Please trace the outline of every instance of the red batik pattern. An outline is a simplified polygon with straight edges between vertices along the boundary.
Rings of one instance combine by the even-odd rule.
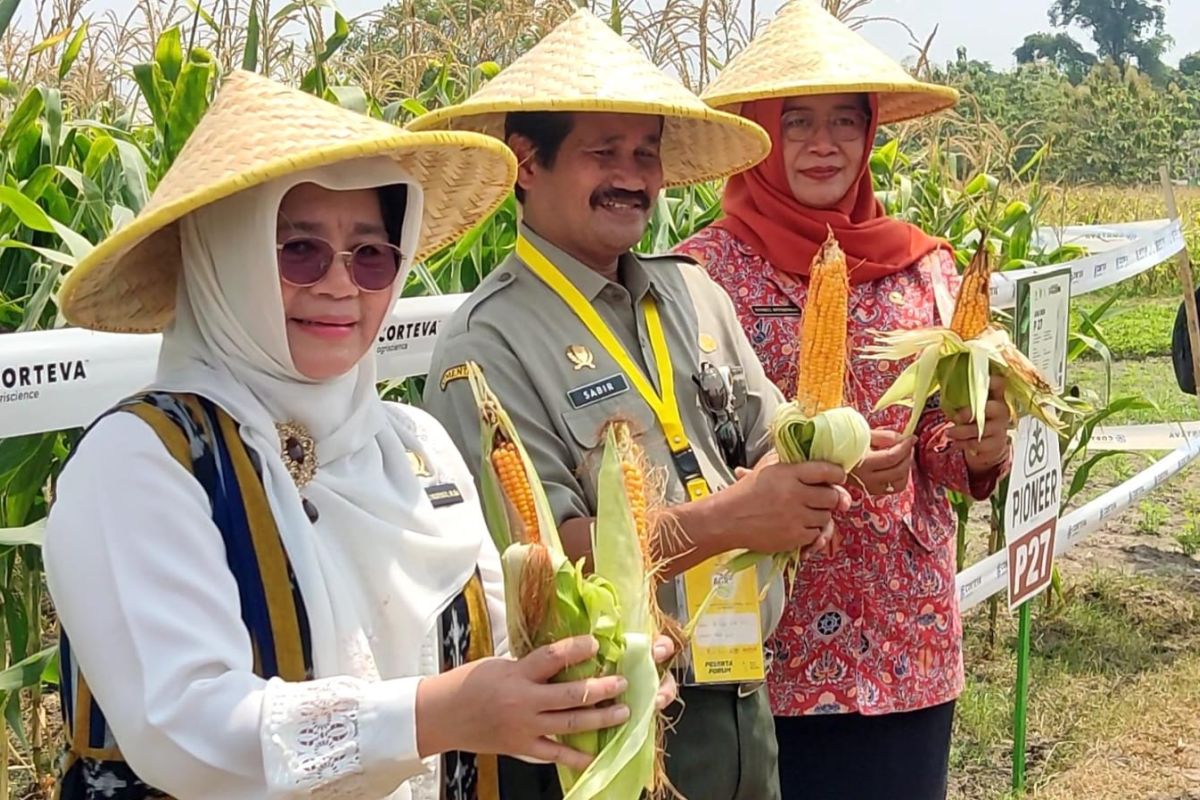
[[[833,552],[813,556],[801,565],[793,593],[769,647],[774,658],[768,680],[774,713],[782,716],[855,712],[874,715],[927,708],[956,698],[963,688],[962,635],[955,581],[955,518],[946,496],[948,488],[985,499],[995,485],[971,485],[962,453],[950,449],[945,433],[949,423],[935,405],[921,416],[913,480],[892,496],[872,497],[851,483],[852,508],[835,518],[838,536]],[[678,249],[705,264],[709,273],[732,297],[738,316],[768,375],[789,398],[795,392],[795,340],[808,289],[801,279],[779,271],[724,229],[710,227],[683,243]],[[951,255],[939,250],[909,268],[869,283],[850,286],[849,332],[850,366],[846,400],[865,414],[872,427],[903,431],[909,411],[902,407],[870,411],[905,365],[863,358],[863,349],[874,341],[871,331],[921,328],[941,323],[934,301],[931,272],[939,269],[954,293],[959,280]]]

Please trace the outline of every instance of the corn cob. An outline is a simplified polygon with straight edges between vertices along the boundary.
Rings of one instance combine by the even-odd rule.
[[[940,409],[950,418],[969,407],[981,438],[983,434],[990,379],[993,374],[1005,377],[1005,399],[1014,420],[1021,414],[1032,414],[1057,431],[1064,427],[1058,413],[1078,414],[1087,410],[1085,402],[1059,396],[1027,357],[1014,346],[1005,331],[991,323],[990,290],[992,263],[986,236],[981,233],[981,242],[963,276],[949,327],[882,332],[876,334],[879,344],[869,349],[869,358],[894,360],[916,357],[877,403],[876,410],[899,404],[912,407],[905,433],[914,432],[929,397],[938,392]]]
[[[564,681],[621,673],[630,686],[620,700],[631,709],[629,721],[606,731],[571,734],[560,737],[566,745],[596,757],[583,773],[558,767],[565,800],[589,800],[602,797],[614,800],[636,800],[648,791],[653,797],[662,787],[657,745],[659,730],[655,701],[659,679],[652,653],[654,635],[651,580],[645,568],[645,549],[638,536],[634,507],[645,502],[645,482],[634,461],[627,466],[618,459],[611,430],[598,483],[598,507],[592,542],[596,572],[585,576],[582,561],[571,563],[564,551],[543,488],[510,420],[487,385],[477,365],[469,363],[468,376],[480,415],[482,466],[480,485],[485,518],[502,560],[510,649],[518,658],[539,647],[573,636],[590,634],[601,644],[596,657],[562,671],[554,680]],[[642,480],[640,500],[630,495]]]
[[[523,541],[536,542],[540,541],[537,517],[531,484],[515,445],[511,442],[499,442],[490,455],[491,462],[498,476],[504,494],[514,508],[524,529]]]
[[[847,352],[846,339],[848,315],[848,273],[845,257],[831,234],[820,250],[811,272],[807,300],[801,323],[798,352],[796,402],[802,412],[810,418],[825,410],[841,407],[843,402]]]
[[[820,461],[836,464],[848,472],[862,462],[870,448],[870,426],[859,411],[843,405],[847,357],[848,273],[844,255],[831,231],[810,269],[808,296],[799,329],[799,354],[795,400],[779,407],[772,423],[773,440],[780,460],[785,463]],[[791,586],[800,560],[800,554],[794,551],[774,554],[765,554],[746,551],[735,556],[724,567],[731,574],[772,559],[774,574],[784,574]],[[690,634],[715,594],[715,588],[690,621],[685,633]]]

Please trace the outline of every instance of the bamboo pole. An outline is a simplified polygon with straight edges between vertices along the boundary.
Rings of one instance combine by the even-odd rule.
[[[1195,286],[1190,256],[1186,244],[1177,257],[1177,270],[1182,289],[1190,345],[1193,377],[1197,390],[1196,398],[1198,407],[1200,409],[1200,318],[1195,297]],[[1168,216],[1172,219],[1179,219],[1179,213],[1173,186],[1167,166],[1163,166],[1159,169]]]

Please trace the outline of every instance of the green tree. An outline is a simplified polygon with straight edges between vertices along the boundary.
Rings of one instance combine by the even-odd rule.
[[[1193,78],[1200,77],[1200,50],[1182,58],[1179,64],[1179,72],[1184,76]]]
[[[1172,41],[1165,33],[1166,0],[1054,0],[1049,11],[1050,24],[1060,28],[1077,25],[1089,31],[1097,47],[1097,55],[1102,59],[1111,59],[1122,71],[1135,60],[1142,71],[1157,78],[1166,73],[1161,57]]]
[[[1086,50],[1068,34],[1033,33],[1027,36],[1021,46],[1013,52],[1019,64],[1028,64],[1040,61],[1047,61],[1053,64],[1071,79],[1072,84],[1079,84],[1097,62],[1096,56]]]

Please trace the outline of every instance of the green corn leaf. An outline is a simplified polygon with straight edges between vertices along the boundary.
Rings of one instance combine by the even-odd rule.
[[[36,253],[49,261],[63,266],[72,267],[77,263],[75,258],[69,254],[47,248],[31,245],[25,242],[9,239],[1,239],[0,244],[0,249],[18,249]]]
[[[184,60],[181,30],[178,26],[173,26],[161,34],[156,45],[154,56],[154,60],[158,65],[164,78],[171,83],[175,83],[179,78],[183,65]]]
[[[364,114],[367,114],[368,99],[365,92],[360,87],[348,86],[331,86],[326,88],[325,95],[326,100],[349,110]]]
[[[60,90],[52,87],[44,87],[41,89],[43,96],[43,115],[46,122],[46,135],[49,139],[50,159],[51,163],[58,163],[58,155],[62,143],[63,121],[62,99]]]
[[[172,161],[179,153],[206,110],[213,71],[211,64],[190,61],[182,69],[178,82],[167,113],[166,136],[167,153]]]
[[[611,6],[609,23],[612,30],[619,36],[623,35],[622,16],[619,0],[611,0]]]
[[[488,60],[479,64],[477,68],[483,78],[490,80],[500,73],[501,67],[497,62]]]
[[[63,54],[58,71],[58,77],[60,81],[64,80],[77,59],[86,38],[89,24],[85,21],[75,33]]]
[[[28,55],[31,57],[57,46],[69,36],[71,32],[70,27],[52,35],[30,48]]]
[[[251,72],[257,72],[258,53],[260,40],[259,0],[250,0],[249,13],[246,32],[246,40],[243,54],[242,69]]]
[[[19,105],[13,110],[3,131],[0,135],[0,153],[8,150],[31,126],[35,124],[44,106],[44,100],[41,91],[37,89],[29,91]]]
[[[196,0],[186,0],[187,7],[197,16],[215,33],[220,33],[220,27],[216,21],[209,12],[204,9]]]
[[[334,32],[326,39],[324,51],[318,57],[318,63],[322,64],[330,59],[341,47],[350,36],[350,29],[347,20],[340,12],[335,12],[334,19]]]
[[[148,183],[147,166],[148,160],[137,146],[122,139],[114,139],[124,175],[124,180],[122,192],[127,204],[137,213],[148,201],[150,193]]]
[[[165,78],[161,78],[161,66],[154,62],[134,65],[132,69],[134,79],[140,90],[143,99],[146,103],[156,127],[161,130],[166,126],[167,99],[160,90],[160,78],[165,84]]]
[[[17,91],[17,85],[10,80],[0,75],[0,96],[11,97],[15,95]]]
[[[0,0],[0,37],[2,37],[8,28],[15,14],[21,0]]]
[[[99,134],[93,143],[83,164],[83,174],[89,177],[95,178],[104,164],[117,148],[116,143],[111,136],[104,134]]]
[[[21,223],[31,229],[47,233],[53,233],[54,229],[50,219],[40,207],[21,192],[10,187],[0,186],[0,205],[15,214]]]
[[[37,685],[41,682],[43,677],[57,660],[58,646],[52,646],[30,656],[5,670],[0,673],[0,692],[14,692]]]
[[[52,295],[57,288],[59,279],[62,273],[62,264],[37,263],[34,269],[41,269],[44,273],[37,288],[28,300],[24,312],[24,317],[16,332],[25,332],[33,330],[38,327],[43,313]]]

